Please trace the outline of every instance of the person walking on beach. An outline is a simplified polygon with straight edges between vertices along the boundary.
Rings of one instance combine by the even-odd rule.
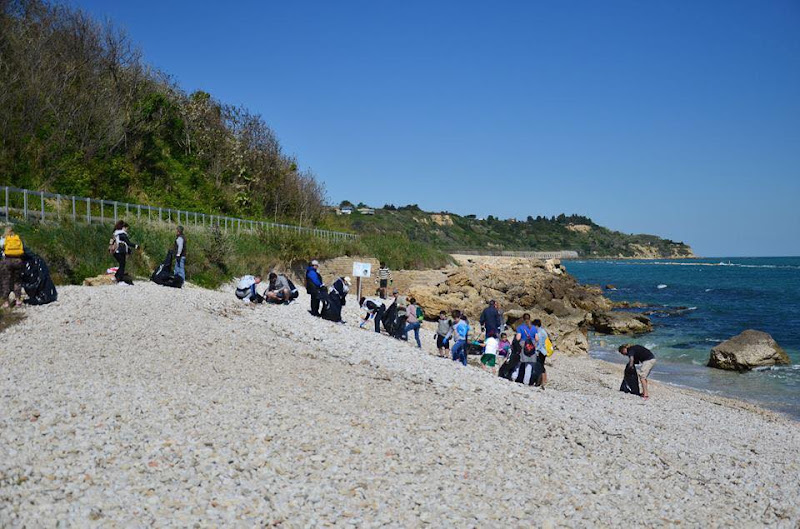
[[[620,346],[618,350],[624,356],[628,357],[628,365],[637,369],[642,391],[642,397],[646,399],[649,398],[648,387],[648,378],[651,371],[656,362],[654,354],[648,349],[640,345],[626,344]]]
[[[479,321],[480,325],[484,328],[486,337],[492,335],[496,337],[499,336],[503,322],[497,307],[497,303],[495,300],[491,300],[486,308],[481,313]]]
[[[18,306],[22,305],[21,295],[22,291],[20,277],[21,272],[24,266],[22,258],[24,254],[24,247],[21,238],[14,232],[13,228],[9,226],[5,230],[4,236],[0,240],[0,246],[3,252],[3,257],[0,281],[0,298],[2,296],[3,308],[9,308],[9,296],[13,290],[15,297],[15,305]]]
[[[534,337],[536,352],[536,359],[539,365],[540,373],[539,385],[543,390],[547,381],[547,376],[545,366],[545,360],[547,355],[546,343],[549,335],[542,325],[542,323],[539,319],[535,319],[532,324],[536,330],[536,333]]]
[[[436,339],[437,349],[440,357],[448,357],[450,352],[449,339],[453,331],[453,321],[448,317],[446,312],[443,309],[439,314],[439,318],[437,324]]]
[[[130,241],[128,234],[129,225],[123,220],[118,220],[115,225],[109,247],[110,251],[117,262],[118,267],[114,277],[118,284],[124,284],[133,285],[132,279],[126,275],[125,270],[127,256],[133,253],[139,246]]]
[[[419,332],[421,327],[421,323],[417,316],[418,312],[415,298],[409,298],[409,303],[406,309],[407,319],[407,323],[404,330],[404,339],[407,340],[408,332],[412,330],[414,331],[415,340],[418,348],[421,348],[421,344]]]
[[[453,320],[456,322],[453,331],[455,342],[452,348],[452,360],[461,362],[465,367],[467,364],[467,357],[466,342],[470,328],[466,316],[459,311],[453,311]]]
[[[174,269],[174,275],[180,276],[184,282],[186,279],[185,267],[186,251],[186,239],[184,233],[184,227],[180,224],[176,229],[176,239],[174,245],[175,264]]]
[[[314,316],[320,317],[321,290],[324,286],[321,276],[318,271],[319,267],[319,262],[316,260],[312,260],[306,270],[306,288],[311,298],[310,307],[310,313]]]
[[[387,290],[388,286],[392,280],[391,272],[385,262],[380,262],[380,266],[377,273],[377,279],[379,283],[379,294],[381,299],[386,299],[387,295]]]

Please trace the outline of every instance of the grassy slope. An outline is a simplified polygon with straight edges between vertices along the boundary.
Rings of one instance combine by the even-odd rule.
[[[362,215],[356,212],[351,215],[332,216],[327,219],[330,228],[369,234],[391,234],[404,233],[412,240],[429,244],[444,250],[470,249],[475,250],[576,250],[584,257],[635,256],[638,250],[633,245],[649,246],[663,257],[675,255],[686,256],[691,255],[691,249],[685,244],[671,241],[651,235],[630,235],[610,230],[592,223],[588,234],[568,229],[569,220],[534,219],[530,222],[515,222],[500,220],[478,220],[451,214],[446,214],[452,224],[440,225],[434,221],[431,213],[414,210],[401,210],[393,211],[378,209],[375,215]]]
[[[232,277],[248,273],[264,273],[276,266],[291,266],[316,258],[322,259],[345,255],[361,255],[374,256],[387,262],[393,269],[412,268],[438,268],[450,262],[450,256],[421,244],[412,242],[403,236],[365,237],[358,241],[334,242],[302,235],[261,232],[253,234],[238,234],[187,229],[187,274],[193,283],[213,289]],[[54,279],[58,284],[80,284],[85,278],[98,275],[116,263],[106,250],[112,229],[110,225],[90,225],[69,222],[60,224],[17,224],[16,229],[29,249],[45,258],[49,265]],[[134,275],[149,276],[154,268],[163,258],[173,241],[174,228],[161,224],[140,223],[131,227],[131,239],[142,247],[129,262],[129,269]]]

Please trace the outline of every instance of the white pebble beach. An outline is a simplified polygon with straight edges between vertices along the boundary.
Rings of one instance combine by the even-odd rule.
[[[131,287],[61,287],[56,304],[24,308],[25,319],[0,334],[0,527],[77,526],[300,526],[591,527],[596,526],[797,527],[800,522],[800,423],[748,404],[653,382],[649,401],[620,393],[621,367],[594,359],[555,356],[546,391],[510,383],[480,369],[433,356],[432,331],[422,330],[425,354],[411,345],[357,327],[359,312],[350,304],[344,310],[345,326],[310,317],[305,294],[289,306],[245,305],[229,293],[190,287],[178,290],[141,282]]]

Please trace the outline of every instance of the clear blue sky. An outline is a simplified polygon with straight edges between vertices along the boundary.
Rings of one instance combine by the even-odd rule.
[[[800,255],[800,4],[797,0],[707,1],[392,2],[372,1],[234,2],[77,0],[72,4],[117,23],[140,45],[148,62],[167,72],[187,91],[204,89],[223,101],[243,105],[263,115],[301,165],[312,169],[326,185],[331,202],[347,199],[372,205],[417,203],[425,209],[510,217],[580,213],[619,231],[653,233],[690,243],[698,253],[709,256],[762,255]]]

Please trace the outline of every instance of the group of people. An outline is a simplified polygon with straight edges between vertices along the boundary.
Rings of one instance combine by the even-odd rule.
[[[186,266],[187,244],[185,230],[182,225],[178,225],[176,229],[175,238],[171,249],[167,252],[166,264],[159,267],[153,275],[153,279],[157,282],[171,286],[182,286],[186,279],[185,264]],[[133,280],[126,272],[126,266],[128,257],[139,249],[139,245],[131,240],[128,232],[129,224],[120,218],[115,224],[109,244],[109,252],[116,261],[117,265],[114,275],[115,281],[120,285],[133,285]],[[168,275],[180,279],[177,281],[168,281]],[[158,273],[163,271],[167,273]]]
[[[237,298],[248,302],[260,304],[264,302],[276,304],[289,304],[299,296],[299,292],[295,285],[286,275],[277,273],[273,271],[268,274],[268,280],[265,291],[262,286],[262,277],[259,275],[246,275],[239,279],[235,293]]]
[[[310,298],[310,308],[309,313],[313,316],[322,318],[337,323],[345,323],[342,319],[342,310],[346,303],[346,298],[350,291],[351,281],[350,277],[344,276],[337,277],[330,286],[326,285],[319,270],[319,264],[318,260],[311,260],[305,271],[305,285]]]

